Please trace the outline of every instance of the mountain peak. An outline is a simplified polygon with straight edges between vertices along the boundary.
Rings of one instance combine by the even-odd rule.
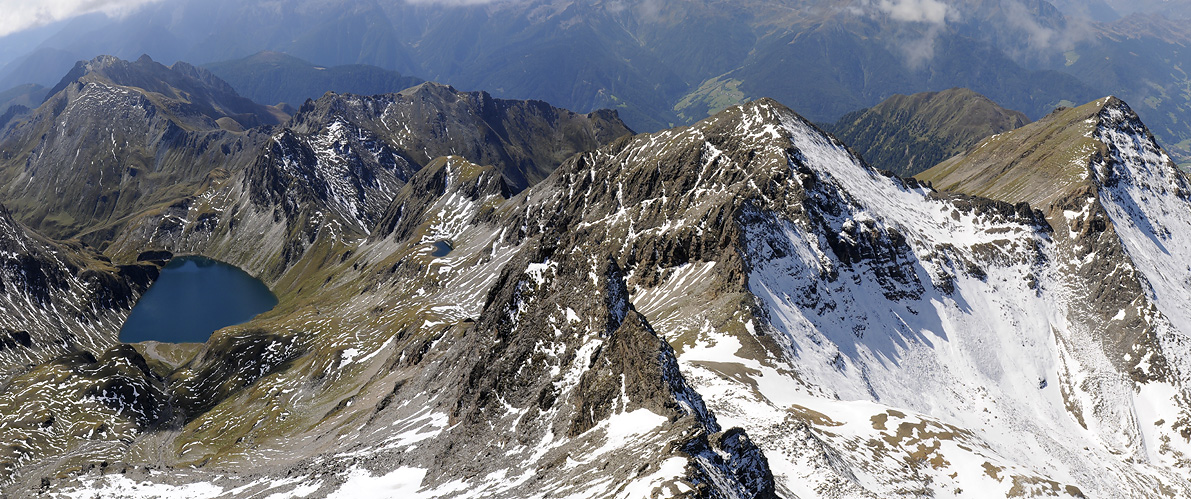
[[[1162,312],[1163,318],[1122,324],[1090,321],[1086,327],[1105,331],[1097,337],[1119,369],[1141,380],[1166,378],[1165,362],[1175,362],[1178,356],[1139,363],[1139,352],[1157,349],[1154,330],[1167,321],[1181,328],[1191,326],[1191,314],[1181,305],[1191,299],[1182,275],[1177,272],[1191,256],[1186,234],[1191,234],[1191,225],[1186,217],[1191,186],[1127,103],[1111,95],[1075,108],[1060,108],[1031,125],[987,139],[964,156],[956,156],[919,176],[941,189],[1014,203],[1025,202],[1043,212],[1054,231],[1057,248],[1072,255],[1058,258],[1072,266],[1086,281],[1104,318],[1144,295],[1156,305],[1150,313]],[[1128,257],[1129,264],[1116,261]]]
[[[20,184],[6,200],[20,221],[53,237],[80,236],[79,230],[115,220],[153,202],[176,195],[175,190],[204,178],[209,168],[234,164],[233,153],[249,149],[256,139],[244,130],[289,118],[283,112],[241,98],[228,85],[206,71],[182,62],[168,68],[146,57],[130,62],[109,55],[78,62],[28,118],[10,123],[0,144],[0,177],[7,188]],[[145,171],[166,183],[145,182]]]
[[[429,81],[398,91],[398,95],[407,96],[422,94],[443,96],[453,95],[461,93],[451,85]]]
[[[123,60],[113,55],[101,54],[88,61],[79,61],[83,65],[90,71],[98,70],[126,62]],[[148,58],[149,62],[154,62],[146,55],[142,55],[138,61]]]
[[[1096,116],[1098,128],[1118,128],[1125,126],[1136,129],[1147,137],[1153,140],[1152,134],[1146,126],[1141,123],[1141,119],[1128,103],[1121,99],[1110,95],[1095,102],[1098,112]]]
[[[135,61],[129,62],[110,55],[101,55],[89,61],[81,61],[48,93],[47,101],[74,84],[100,83],[138,90],[150,100],[182,122],[194,121],[186,117],[200,115],[210,117],[211,122],[227,116],[238,122],[240,128],[250,128],[263,124],[276,124],[288,117],[278,110],[257,104],[237,94],[232,87],[209,71],[184,62],[178,62],[171,66],[164,66],[145,54]],[[169,105],[166,100],[174,102]]]

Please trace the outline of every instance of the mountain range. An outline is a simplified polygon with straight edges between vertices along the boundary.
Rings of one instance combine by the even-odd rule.
[[[1179,2],[1097,3],[1033,0],[967,0],[956,2],[863,2],[847,0],[778,0],[723,2],[518,0],[497,2],[376,2],[369,0],[250,2],[176,0],[151,3],[122,17],[87,16],[0,43],[29,48],[23,55],[12,55],[0,72],[0,89],[35,82],[49,87],[78,60],[108,53],[132,60],[145,52],[158,60],[221,66],[267,50],[282,52],[323,67],[352,66],[351,75],[301,79],[311,87],[289,93],[271,91],[272,78],[239,80],[224,72],[240,93],[267,104],[313,97],[326,91],[351,92],[406,75],[446,83],[466,90],[485,90],[500,98],[539,99],[584,113],[601,108],[617,109],[630,128],[646,132],[696,122],[726,107],[762,97],[778,98],[816,122],[835,122],[848,113],[873,106],[894,95],[967,87],[1035,120],[1059,106],[1073,106],[1111,93],[1128,100],[1178,162],[1191,158],[1185,74],[1186,9]],[[355,65],[369,65],[400,73],[391,76]]]
[[[1163,497],[1191,494],[1187,351],[1191,186],[1128,103],[1112,96],[1057,110],[1031,123],[966,90],[898,97],[856,116],[872,157],[895,158],[898,128],[907,127],[953,155],[912,179],[881,171],[833,135],[771,98],[733,105],[691,125],[635,135],[614,110],[575,113],[540,101],[505,100],[432,82],[372,96],[328,93],[290,110],[253,103],[205,68],[103,57],[78,63],[37,108],[13,116],[0,133],[5,212],[0,213],[0,485],[8,496],[339,497],[382,494],[410,497],[889,497],[958,496]],[[216,331],[205,344],[119,343],[118,326],[172,256],[197,254],[231,263],[262,279],[279,297],[279,306],[249,322]],[[938,108],[969,110],[972,120],[938,120]]]
[[[205,70],[181,62],[167,68],[145,56],[132,63],[108,56],[78,63],[51,91],[42,104],[25,115],[10,120],[0,136],[0,183],[5,203],[24,223],[52,237],[76,237],[85,229],[102,231],[129,215],[184,195],[201,183],[217,168],[232,168],[238,151],[257,148],[258,133],[244,131],[258,126],[276,124],[289,117],[281,110],[260,105],[238,95],[232,88]]]

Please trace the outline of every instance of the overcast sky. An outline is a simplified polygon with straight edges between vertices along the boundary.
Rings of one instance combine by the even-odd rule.
[[[40,26],[86,13],[101,12],[111,15],[122,15],[144,4],[160,0],[0,0],[0,37],[29,28]]]

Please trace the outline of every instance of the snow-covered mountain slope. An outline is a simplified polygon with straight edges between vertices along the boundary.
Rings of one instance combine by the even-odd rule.
[[[1179,377],[1180,349],[1175,345],[1157,346],[1162,342],[1175,341],[1170,329],[1186,331],[1191,324],[1184,307],[1175,304],[1189,297],[1185,288],[1188,271],[1184,245],[1178,239],[1190,223],[1183,214],[1188,202],[1188,183],[1124,102],[1110,97],[1073,109],[1057,111],[1046,119],[1009,134],[994,137],[962,157],[955,158],[922,175],[947,190],[974,192],[1009,201],[1025,201],[1044,208],[1049,222],[1056,229],[1055,240],[1067,275],[1091,291],[1088,326],[1101,328],[1095,336],[1118,367],[1137,381],[1160,380]],[[1010,187],[1031,176],[1061,177],[1050,193]],[[1076,140],[1056,140],[1055,128],[1070,129]],[[1062,159],[1033,161],[1035,152]]]
[[[1021,406],[1053,416],[1066,414],[1056,387],[1040,392],[1047,365],[1046,353],[1030,349],[1052,340],[1049,326],[1018,332],[1020,321],[1046,322],[1048,307],[1027,285],[1042,260],[1047,231],[1041,216],[1026,209],[966,198],[947,199],[865,168],[842,147],[775,102],[763,101],[728,111],[691,128],[644,136],[604,149],[570,164],[530,196],[526,223],[571,226],[626,263],[634,303],[676,347],[686,374],[718,415],[746,429],[767,454],[782,492],[800,494],[866,490],[879,496],[922,490],[929,483],[975,483],[982,477],[1008,491],[1017,481],[1065,492],[1067,483],[1053,482],[1043,460],[1017,463],[1014,448],[967,428],[985,429],[983,413],[970,411],[979,391],[993,391],[995,398],[982,404],[1003,409],[986,417],[1021,420],[996,429],[1026,427],[1038,418],[1015,413]],[[909,420],[882,428],[889,449],[869,451],[874,416],[889,408]],[[1000,317],[1002,308],[1026,309],[975,339],[964,336],[974,325]],[[856,433],[829,444],[813,428],[812,421]],[[840,423],[825,415],[859,410],[865,427]],[[997,480],[984,472],[984,461],[1007,470]],[[837,408],[837,399],[888,403]],[[1011,289],[1022,304],[999,297],[999,285]],[[1008,377],[1020,362],[1034,371]],[[1020,345],[1009,352],[994,347],[1000,343]],[[1050,429],[1040,422],[1035,435],[1046,435]],[[969,475],[965,480],[947,479],[954,472]],[[912,437],[916,428],[936,435]],[[987,259],[1000,263],[986,270]]]
[[[1085,301],[1087,296],[1066,287],[1067,277],[1048,265],[1056,260],[1050,228],[1026,209],[962,199],[947,199],[862,168],[844,149],[811,130],[799,120],[786,117],[781,128],[795,150],[792,161],[808,171],[802,185],[810,185],[800,215],[758,212],[746,226],[750,289],[759,299],[761,330],[770,332],[781,348],[777,370],[789,369],[791,381],[765,380],[760,395],[780,409],[824,414],[809,419],[810,429],[853,438],[826,438],[828,451],[842,454],[843,465],[831,466],[837,477],[884,497],[930,492],[944,496],[969,491],[1063,495],[1080,491],[1095,495],[1140,485],[1149,490],[1167,480],[1186,486],[1185,478],[1162,467],[1133,464],[1137,449],[1125,447],[1143,428],[1123,418],[1143,404],[1082,326],[1083,320],[1068,303]],[[787,477],[806,473],[806,463],[791,462]],[[840,409],[834,399],[878,403]],[[1134,451],[1129,461],[1113,456]],[[892,424],[901,413],[910,417]]]
[[[154,386],[143,359],[130,347],[118,343],[117,332],[135,302],[156,277],[163,262],[116,265],[90,248],[47,240],[29,231],[0,206],[0,417],[0,477],[10,477],[52,449],[77,448],[98,435],[113,441],[134,436],[138,427],[157,418],[162,400],[160,386]],[[71,457],[85,463],[89,448]]]
[[[1009,175],[1049,175],[1055,162],[1022,162],[1007,166],[1006,146],[1030,142],[1032,147],[1062,158],[1067,182],[1060,183],[1046,206],[1048,220],[1055,227],[1053,268],[1068,295],[1083,298],[1071,300],[1069,316],[1083,322],[1083,334],[1094,348],[1088,348],[1084,358],[1069,363],[1074,383],[1092,386],[1106,384],[1091,374],[1096,363],[1116,371],[1122,390],[1133,402],[1108,403],[1080,397],[1068,397],[1073,415],[1105,415],[1104,421],[1088,424],[1104,433],[1109,448],[1143,462],[1182,470],[1187,450],[1187,336],[1191,330],[1185,304],[1189,297],[1186,284],[1191,277],[1185,242],[1180,240],[1191,228],[1187,179],[1161,150],[1129,106],[1111,96],[1078,108],[1057,112],[1045,121],[1078,123],[1081,140],[1075,142],[1050,140],[1045,122],[991,139],[962,158],[957,158],[926,174],[937,184],[957,190],[987,189],[989,195],[1012,201],[1025,197],[1020,190],[1000,189],[972,171],[1002,171]]]
[[[565,161],[550,177],[515,196],[505,169],[447,155],[430,161],[394,190],[372,226],[337,206],[336,196],[252,196],[262,176],[232,176],[167,209],[145,213],[108,248],[117,257],[144,246],[225,258],[267,278],[282,299],[277,309],[247,324],[219,331],[190,358],[146,371],[145,381],[165,393],[158,419],[119,436],[121,445],[89,446],[64,438],[25,459],[6,491],[35,491],[43,483],[33,469],[54,471],[47,489],[70,497],[184,494],[212,497],[343,497],[384,490],[407,497],[664,497],[1179,496],[1191,493],[1186,460],[1185,295],[1189,272],[1176,245],[1186,198],[1185,182],[1122,103],[1109,99],[1081,109],[1100,120],[1075,119],[1038,148],[1076,147],[1086,151],[1087,176],[1031,189],[1053,202],[1045,206],[940,192],[913,180],[886,176],[864,165],[842,145],[775,101],[761,100],[725,111],[690,127],[627,137]],[[130,471],[128,475],[60,463],[84,455]]]
[[[1186,490],[1188,477],[1175,466],[1188,439],[1181,436],[1184,380],[1163,359],[1179,355],[1183,332],[1140,293],[1145,279],[1093,220],[1081,224],[1086,237],[1074,243],[1059,237],[1045,215],[1027,206],[945,194],[869,170],[842,146],[775,102],[762,101],[726,112],[690,128],[635,138],[582,157],[529,195],[523,227],[569,226],[624,262],[634,304],[676,348],[685,373],[721,420],[744,427],[767,455],[780,491],[801,496],[866,495],[889,496],[988,494],[1104,495],[1123,490]],[[1141,142],[1148,136],[1137,128],[1120,132]],[[1142,162],[1121,167],[1141,171],[1162,164]],[[1165,262],[1167,275],[1186,266]]]

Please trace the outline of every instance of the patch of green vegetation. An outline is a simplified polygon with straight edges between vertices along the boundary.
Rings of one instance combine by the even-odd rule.
[[[682,98],[673,108],[680,118],[689,123],[711,116],[729,107],[744,103],[747,99],[745,93],[738,88],[743,81],[736,79],[728,79],[721,77],[716,77],[705,81],[699,87]]]
[[[1079,60],[1080,56],[1076,51],[1072,50],[1064,53],[1065,59],[1065,66],[1070,66],[1074,64]]]

